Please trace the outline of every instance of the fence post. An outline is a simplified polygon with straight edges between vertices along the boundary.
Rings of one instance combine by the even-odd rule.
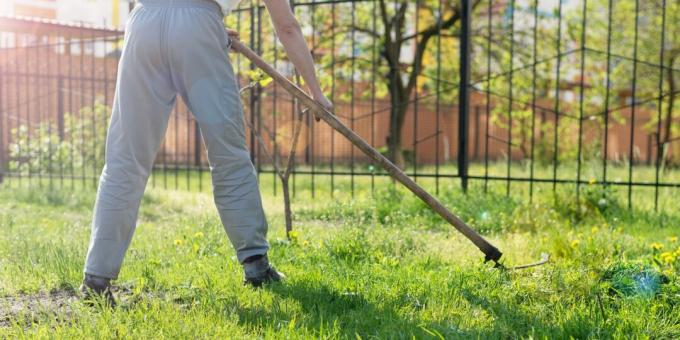
[[[64,111],[63,85],[63,78],[61,75],[58,77],[57,102],[57,114],[58,132],[60,141],[64,141],[65,137]]]
[[[463,192],[467,192],[468,182],[468,148],[469,98],[470,64],[470,23],[471,5],[469,0],[461,0],[461,18],[460,48],[459,79],[459,127],[458,154],[458,172],[461,179],[461,184]]]
[[[256,159],[256,150],[255,131],[252,130],[256,128],[255,114],[256,106],[258,101],[257,96],[258,98],[257,86],[252,86],[249,91],[250,92],[249,101],[249,111],[251,124],[253,125],[250,130],[250,153],[251,163],[252,161],[257,168]],[[255,24],[255,9],[259,2],[255,1],[251,1],[250,14],[250,49],[256,50],[255,46],[256,42],[255,32],[256,28]],[[251,62],[249,66],[251,71],[256,71],[256,66]]]
[[[4,141],[5,137],[4,128],[5,130],[4,121],[3,103],[4,96],[3,98],[4,74],[4,68],[0,68],[0,185],[4,180],[5,170],[6,150]]]

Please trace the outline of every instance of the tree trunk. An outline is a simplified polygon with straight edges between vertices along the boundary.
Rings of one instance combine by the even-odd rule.
[[[667,70],[667,79],[669,86],[669,92],[666,116],[665,127],[666,132],[665,136],[661,141],[661,145],[657,147],[659,150],[659,157],[662,157],[662,163],[670,162],[670,159],[666,159],[670,153],[668,150],[670,146],[669,144],[672,138],[673,138],[672,133],[673,111],[675,98],[675,90],[674,71],[673,66],[675,59],[673,55],[669,60],[669,64]]]
[[[292,230],[292,215],[289,188],[289,178],[285,177],[281,177],[282,187],[284,199],[285,222],[286,232],[286,236],[290,241],[290,233]]]
[[[405,160],[402,147],[402,131],[408,106],[406,101],[400,100],[400,93],[391,93],[393,105],[390,111],[390,127],[389,134],[387,138],[388,152],[388,158],[397,166],[402,169],[405,167]]]

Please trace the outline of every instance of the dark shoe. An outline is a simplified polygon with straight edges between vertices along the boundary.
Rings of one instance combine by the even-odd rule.
[[[246,259],[243,264],[245,276],[244,284],[253,286],[254,287],[260,287],[262,284],[275,281],[281,281],[285,279],[285,275],[279,272],[269,263],[267,255],[257,256]]]
[[[96,299],[100,297],[103,297],[105,301],[109,306],[114,307],[116,306],[116,302],[113,296],[111,289],[110,279],[106,278],[99,277],[87,274],[85,274],[85,277],[80,287],[80,292],[84,301],[91,303]]]

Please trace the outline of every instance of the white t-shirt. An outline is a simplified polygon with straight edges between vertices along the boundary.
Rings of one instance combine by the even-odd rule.
[[[218,3],[222,9],[223,14],[225,15],[229,14],[229,12],[237,7],[240,1],[241,0],[213,0]]]

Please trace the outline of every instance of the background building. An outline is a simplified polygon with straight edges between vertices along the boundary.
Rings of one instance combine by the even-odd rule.
[[[118,28],[124,23],[131,8],[134,2],[130,0],[16,0],[4,0],[0,2],[0,15],[30,17],[36,17],[61,21],[76,22],[80,22],[93,25]]]

